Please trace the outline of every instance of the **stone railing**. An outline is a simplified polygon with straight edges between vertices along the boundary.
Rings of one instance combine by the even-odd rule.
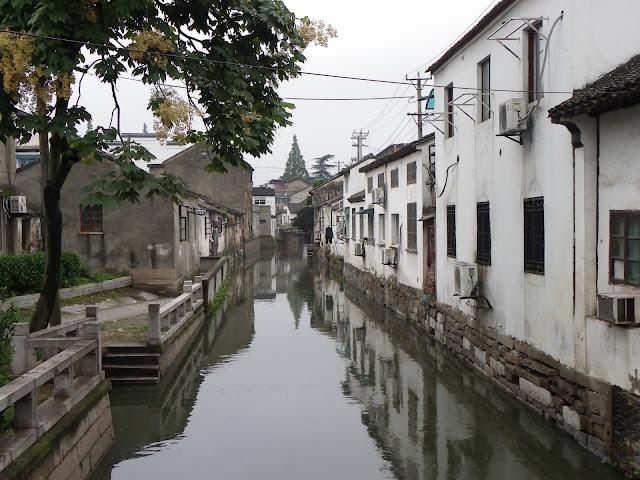
[[[192,317],[197,309],[203,305],[204,301],[203,297],[202,276],[196,276],[193,281],[185,281],[183,285],[183,294],[162,306],[158,303],[152,303],[148,305],[149,319],[147,342],[150,345],[162,345],[174,335],[188,319]]]
[[[212,300],[214,299],[217,292],[227,277],[229,272],[229,261],[230,257],[225,256],[218,259],[215,263],[202,277],[203,289],[203,296],[205,304],[206,305]]]
[[[9,383],[0,388],[0,411],[5,412],[13,406],[13,434],[0,435],[0,472],[39,439],[102,381],[100,327],[96,317],[97,310],[95,306],[89,306],[86,312],[86,318],[29,334],[29,325],[25,323],[16,324],[12,341],[14,352],[11,368],[13,374],[18,376]],[[41,363],[37,363],[37,358],[42,358]]]

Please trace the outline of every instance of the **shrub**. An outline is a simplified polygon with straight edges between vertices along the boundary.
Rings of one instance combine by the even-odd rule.
[[[0,291],[5,290],[10,295],[20,295],[39,292],[43,282],[46,257],[44,252],[35,252],[35,253],[11,256],[0,256]],[[94,281],[104,278],[106,276],[92,276],[90,270],[75,253],[67,251],[62,253],[60,275],[60,287],[64,288]]]

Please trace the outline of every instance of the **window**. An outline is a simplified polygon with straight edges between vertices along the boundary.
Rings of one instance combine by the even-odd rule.
[[[399,245],[400,241],[400,227],[399,214],[392,214],[391,219],[392,219],[392,223],[391,240],[392,245]]]
[[[373,177],[368,177],[367,180],[367,192],[370,193],[372,192],[373,188]]]
[[[533,102],[543,97],[541,85],[540,70],[540,35],[535,29],[526,30],[527,40],[527,81],[528,99],[529,103]],[[539,28],[539,23],[535,27]]]
[[[254,200],[254,204],[257,205],[265,205],[266,203],[266,198],[264,197],[255,197]]]
[[[640,211],[627,212],[613,211],[610,214],[610,276],[613,282],[627,283],[635,285],[640,285]]]
[[[80,207],[80,233],[103,233],[103,209],[101,205],[96,206]]]
[[[453,84],[449,84],[445,89],[445,101],[447,106],[446,109],[447,114],[446,117],[446,126],[445,130],[447,138],[454,136],[454,108],[452,104],[454,99]]]
[[[364,236],[364,216],[362,213],[363,207],[360,207],[359,220],[359,240],[363,242]]]
[[[393,168],[395,169],[391,170],[391,188],[394,188],[398,187],[399,183],[399,179],[398,168]]]
[[[187,217],[188,213],[185,207],[181,205],[179,207],[179,241],[182,242],[187,240],[188,226],[188,221]]]
[[[447,256],[456,258],[456,209],[455,205],[448,205],[447,208]]]
[[[378,236],[380,242],[384,242],[385,240],[385,215],[383,214],[379,214],[378,219],[379,217],[378,226],[379,232]]]
[[[491,107],[490,84],[490,58],[487,58],[479,64],[480,89],[481,93],[479,100],[480,112],[480,122],[483,122],[487,120],[491,117]]]
[[[477,204],[477,264],[490,265],[491,263],[491,238],[490,215],[490,207],[489,202],[481,202]]]
[[[266,224],[266,219],[260,219],[259,222],[261,224]]]
[[[349,237],[349,233],[348,230],[350,226],[350,208],[345,206],[344,211],[344,220],[343,229],[344,235],[347,239]]]
[[[412,162],[407,164],[407,185],[416,183],[416,175],[417,171],[416,162]]]
[[[407,206],[407,249],[411,251],[417,251],[417,203],[408,203]]]
[[[545,243],[544,240],[544,203],[543,197],[535,197],[537,198],[524,199],[524,268],[525,272],[540,274],[544,274]]]
[[[377,187],[380,188],[384,188],[385,182],[385,174],[383,173],[379,173],[377,179]]]
[[[356,240],[356,209],[352,207],[351,227],[351,236],[352,240]]]

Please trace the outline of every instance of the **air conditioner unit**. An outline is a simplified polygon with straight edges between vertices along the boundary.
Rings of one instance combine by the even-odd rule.
[[[12,215],[19,215],[27,213],[27,205],[25,196],[9,196],[9,213]]]
[[[521,133],[526,129],[526,125],[524,121],[524,114],[525,104],[522,98],[514,98],[506,101],[499,105],[499,135],[516,135]]]
[[[355,242],[354,245],[354,255],[357,256],[364,256],[364,247],[362,242]]]
[[[464,262],[456,262],[454,268],[454,272],[455,294],[461,297],[466,298],[474,297],[478,295],[478,269],[476,265]]]
[[[383,251],[383,265],[393,266],[397,266],[397,249],[395,248],[385,248]]]
[[[640,314],[639,310],[640,304],[636,305],[640,297],[617,294],[600,294],[598,297],[598,318],[618,325],[627,325],[640,324]]]
[[[385,205],[385,193],[384,189],[380,187],[381,188],[377,188],[373,189],[372,194],[372,203],[377,204],[383,206]]]

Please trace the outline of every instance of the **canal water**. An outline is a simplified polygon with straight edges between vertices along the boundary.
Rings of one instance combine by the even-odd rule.
[[[232,290],[234,299],[226,312],[211,319],[174,375],[157,386],[116,388],[110,393],[116,442],[93,476],[97,479],[274,479],[334,480],[405,479],[619,479],[613,470],[576,445],[572,439],[520,407],[487,382],[430,341],[407,332],[403,321],[358,295],[307,262],[302,253],[259,260],[235,278]]]

